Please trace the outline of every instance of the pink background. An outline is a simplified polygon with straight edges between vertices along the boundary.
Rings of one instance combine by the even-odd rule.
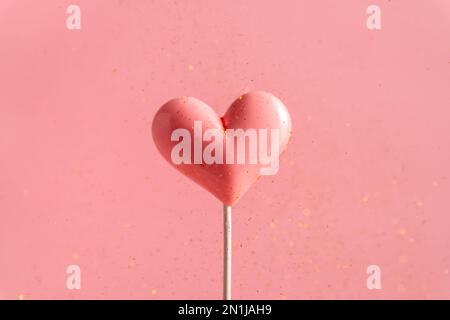
[[[234,245],[233,296],[238,299],[381,298],[450,298],[450,124],[450,2],[446,0],[360,1],[146,1],[78,0],[70,1],[0,0],[0,299],[74,298],[209,299],[221,298],[222,246],[222,205],[212,196],[170,167],[156,150],[150,135],[151,119],[161,104],[176,96],[192,95],[210,104],[220,115],[240,93],[254,89],[270,91],[282,99],[292,115],[294,133],[276,176],[261,178],[234,209]],[[82,10],[82,30],[69,31],[66,27],[66,7],[75,2]],[[382,31],[371,31],[366,28],[367,5],[378,4],[382,11]],[[73,264],[81,266],[82,290],[66,289],[66,266]],[[373,263],[380,266],[382,273],[382,290],[368,290],[366,268]]]

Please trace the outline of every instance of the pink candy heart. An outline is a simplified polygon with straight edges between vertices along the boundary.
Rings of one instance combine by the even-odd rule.
[[[196,98],[184,97],[171,100],[162,106],[154,117],[152,128],[153,139],[160,153],[178,170],[213,194],[226,205],[233,206],[260,176],[263,169],[273,165],[274,158],[271,159],[271,165],[266,163],[250,161],[252,149],[249,137],[245,138],[246,144],[241,154],[246,156],[244,163],[238,161],[239,155],[237,137],[235,146],[226,148],[228,142],[234,139],[228,140],[231,132],[237,132],[241,129],[246,132],[259,134],[257,144],[258,152],[262,152],[261,143],[268,142],[267,152],[269,156],[272,144],[277,137],[278,148],[276,157],[284,150],[291,136],[291,121],[289,113],[283,103],[270,93],[258,91],[245,94],[235,101],[228,109],[224,117],[220,118],[211,107]],[[205,157],[208,153],[208,146],[212,141],[216,141],[219,147],[210,154],[224,160],[213,163]],[[190,154],[180,151],[179,146],[182,141],[190,146]],[[227,157],[232,150],[234,151],[234,162],[227,161]],[[207,132],[220,132],[206,141]],[[177,135],[173,132],[189,134],[190,139],[184,140],[189,137]],[[266,138],[262,138],[261,132],[267,132]],[[180,157],[188,160],[179,164]],[[277,131],[277,136],[272,136],[273,131]],[[224,151],[221,158],[221,153],[222,147]]]

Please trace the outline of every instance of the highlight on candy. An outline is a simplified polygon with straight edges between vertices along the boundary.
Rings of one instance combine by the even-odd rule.
[[[268,129],[237,129],[229,128],[224,131],[216,128],[207,129],[203,134],[202,121],[194,121],[194,137],[191,137],[191,132],[183,128],[174,129],[171,135],[171,141],[175,141],[179,142],[171,149],[171,160],[175,165],[186,164],[248,164],[261,165],[260,170],[260,175],[275,175],[279,169],[279,151],[280,138],[279,129],[270,129],[270,138],[268,135]],[[203,142],[210,142],[203,148]],[[192,152],[194,156],[192,162]]]

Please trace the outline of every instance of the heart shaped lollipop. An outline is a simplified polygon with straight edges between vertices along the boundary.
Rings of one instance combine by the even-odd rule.
[[[285,149],[291,134],[291,121],[288,111],[282,102],[270,93],[258,91],[245,94],[238,99],[230,106],[225,115],[221,118],[205,103],[195,98],[185,97],[171,100],[162,106],[154,117],[152,130],[153,138],[158,149],[165,159],[169,161],[174,167],[210,192],[225,204],[232,206],[237,202],[265,170],[270,173],[270,167],[278,164],[278,155]],[[187,160],[178,164],[173,153],[180,149],[180,139],[186,146],[182,158]],[[263,159],[255,159],[255,156],[271,157],[270,165]],[[217,161],[212,163],[205,158],[205,154],[210,155]],[[210,140],[216,145],[215,153],[207,153],[212,149]],[[273,150],[276,141],[279,150]],[[179,131],[184,134],[177,134],[176,129],[185,129]],[[276,173],[277,168],[273,168],[272,174]],[[236,141],[232,147],[230,141]],[[272,147],[264,146],[266,142]],[[246,145],[242,147],[244,141]]]
[[[275,174],[278,170],[278,156],[285,148],[291,136],[291,118],[286,108],[280,100],[270,93],[258,91],[245,94],[235,101],[221,119],[206,103],[195,98],[189,97],[173,99],[162,106],[154,117],[152,131],[154,141],[159,151],[174,167],[213,194],[224,203],[224,299],[231,300],[231,208],[262,174]]]

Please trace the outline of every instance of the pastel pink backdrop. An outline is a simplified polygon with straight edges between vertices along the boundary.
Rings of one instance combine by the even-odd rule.
[[[420,1],[253,1],[137,1],[85,0],[63,1],[1,0],[0,11],[0,298],[9,299],[118,299],[212,299],[221,298],[222,246],[222,206],[215,198],[170,167],[157,151],[151,138],[151,120],[161,104],[176,96],[191,95],[208,103],[221,115],[235,98],[247,90],[266,90],[280,97],[291,113],[294,133],[287,151],[283,154],[278,175],[261,178],[234,209],[233,296],[238,299],[343,299],[450,298],[450,124],[450,2],[446,0]],[[73,3],[81,6],[82,30],[69,31],[66,27],[66,7]],[[378,4],[382,11],[382,31],[369,31],[366,26],[368,4]],[[66,289],[66,268],[73,263],[82,267],[82,290]],[[382,271],[382,290],[368,290],[366,268],[375,263]]]

